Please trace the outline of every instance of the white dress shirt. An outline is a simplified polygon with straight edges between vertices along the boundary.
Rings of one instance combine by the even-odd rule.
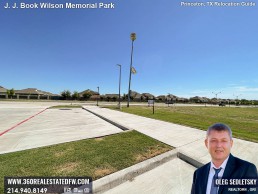
[[[206,194],[210,194],[211,186],[213,178],[213,177],[215,174],[215,170],[213,168],[217,169],[222,168],[218,174],[218,177],[221,178],[223,176],[224,172],[229,156],[228,156],[221,165],[222,166],[217,167],[219,168],[215,167],[215,166],[211,160],[211,162],[209,174],[208,179],[206,191]]]

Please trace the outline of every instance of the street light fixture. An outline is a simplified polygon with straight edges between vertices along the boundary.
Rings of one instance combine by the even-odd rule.
[[[129,83],[128,94],[128,98],[127,107],[129,107],[130,98],[131,90],[130,91],[131,79],[132,67],[133,53],[133,44],[135,39],[136,41],[136,33],[131,33],[130,37],[132,41],[131,57],[130,69],[129,78]]]
[[[120,71],[119,76],[119,109],[121,109],[121,99],[120,95],[121,83],[121,65],[119,64],[116,65],[119,66]]]
[[[99,86],[97,87],[98,91],[98,95],[99,95],[97,99],[97,105],[98,107],[98,102],[100,94],[99,91]]]
[[[216,103],[218,100],[217,99],[217,95],[221,93],[221,92],[216,93],[214,92],[211,93],[215,94],[216,98]]]

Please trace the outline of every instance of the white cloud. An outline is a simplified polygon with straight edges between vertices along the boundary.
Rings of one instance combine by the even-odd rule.
[[[253,87],[241,86],[237,86],[232,88],[240,92],[258,92],[258,87]]]
[[[217,96],[218,98],[227,99],[236,99],[234,98],[253,100],[258,100],[258,87],[253,87],[234,85],[232,83],[232,86],[229,86],[224,88],[216,89],[202,89],[198,90],[188,91],[188,94],[180,95],[180,94],[177,96],[188,97],[198,96],[212,98],[216,97],[216,93],[218,93]]]

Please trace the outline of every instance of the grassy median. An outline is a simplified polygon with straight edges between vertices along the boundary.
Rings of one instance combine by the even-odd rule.
[[[95,180],[104,176],[120,170],[157,155],[173,149],[173,148],[136,131],[130,131],[104,137],[77,141],[39,148],[0,155],[0,193],[3,193],[3,184],[4,176],[91,176]]]
[[[233,132],[234,137],[254,142],[258,142],[258,108],[247,108],[225,107],[199,107],[189,106],[185,107],[181,106],[159,107],[155,107],[155,115],[152,111],[152,107],[142,106],[131,106],[128,108],[123,106],[122,111],[125,112],[147,117],[170,122],[200,129],[205,130],[211,125],[215,123],[220,122],[224,123],[230,126]],[[113,109],[118,109],[113,107],[109,107]]]
[[[49,107],[49,109],[67,109],[78,108],[82,108],[82,106],[80,105],[75,105],[77,104],[73,105],[72,104],[70,105],[60,105]]]

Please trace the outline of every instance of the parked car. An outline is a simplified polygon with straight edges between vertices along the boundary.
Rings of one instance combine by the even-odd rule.
[[[224,102],[220,102],[219,105],[220,106],[225,106],[225,103]]]
[[[174,102],[172,101],[165,101],[165,104],[174,104]]]

